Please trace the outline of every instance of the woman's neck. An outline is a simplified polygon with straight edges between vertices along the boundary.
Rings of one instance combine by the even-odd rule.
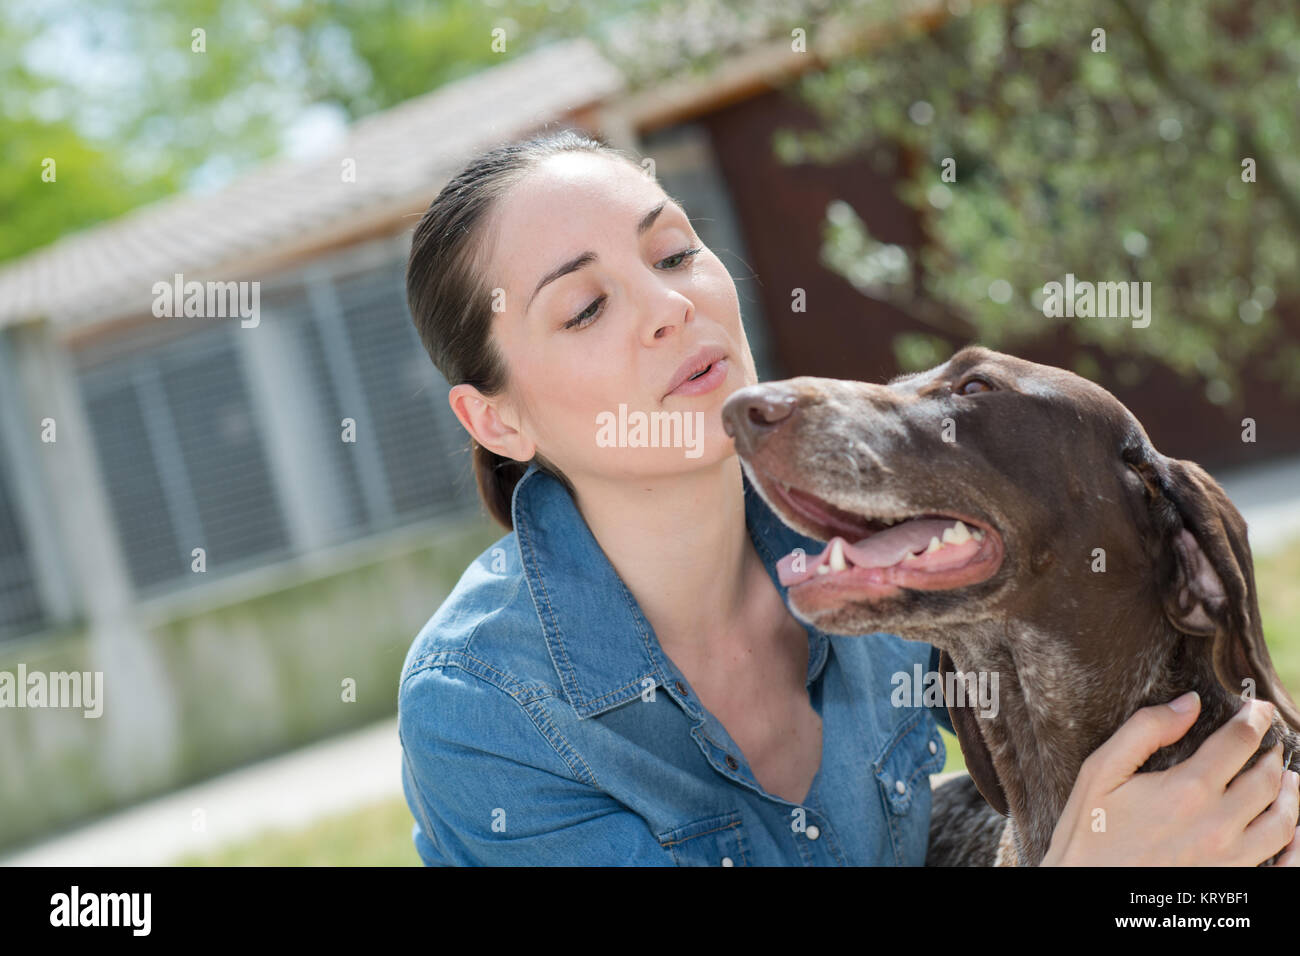
[[[578,486],[578,507],[598,543],[637,601],[667,652],[675,647],[689,653],[731,631],[745,615],[746,595],[758,558],[747,531],[740,460],[732,454],[712,467],[665,479],[607,482]]]

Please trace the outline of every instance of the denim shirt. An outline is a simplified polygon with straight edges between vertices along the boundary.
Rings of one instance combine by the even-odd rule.
[[[822,719],[822,760],[807,797],[798,805],[764,790],[739,747],[662,649],[636,601],[599,546],[564,485],[532,465],[513,489],[513,530],[478,557],[413,642],[398,684],[403,791],[414,818],[414,844],[425,865],[922,865],[925,859],[931,798],[929,775],[942,769],[947,751],[936,725],[953,730],[943,706],[913,705],[911,692],[894,695],[895,686],[937,669],[938,650],[885,633],[835,637],[808,626],[807,684],[811,704]],[[816,555],[823,545],[782,525],[745,477],[745,513],[751,540],[785,601],[774,565],[797,547]]]

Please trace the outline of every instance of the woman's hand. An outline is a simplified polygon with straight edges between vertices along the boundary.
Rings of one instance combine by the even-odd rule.
[[[1191,691],[1169,704],[1149,706],[1136,712],[1107,741],[1084,761],[1041,865],[1134,865],[1139,866],[1258,865],[1285,848],[1276,866],[1300,866],[1297,814],[1300,809],[1300,774],[1283,770],[1281,742],[1228,786],[1259,745],[1277,709],[1267,701],[1251,699],[1232,718],[1208,737],[1191,757],[1166,770],[1144,773],[1135,772],[1156,750],[1181,738],[1193,724],[1200,707],[1199,696]]]

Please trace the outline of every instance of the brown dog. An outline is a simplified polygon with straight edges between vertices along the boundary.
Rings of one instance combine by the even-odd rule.
[[[1280,713],[1247,767],[1282,738],[1286,766],[1300,747],[1300,713],[1275,672],[1263,637],[1244,520],[1217,483],[1197,464],[1160,455],[1135,417],[1111,393],[1076,374],[970,346],[930,371],[897,377],[886,385],[806,377],[745,387],[728,398],[722,416],[752,483],[784,522],[829,545],[821,555],[787,555],[779,570],[795,615],[822,630],[847,636],[882,631],[930,643],[943,651],[941,671],[998,676],[996,715],[946,699],[971,777],[990,806],[1011,818],[1015,855],[1022,865],[1039,865],[1083,761],[1138,709],[1196,689],[1202,700],[1199,718],[1182,739],[1156,752],[1140,770],[1163,770],[1185,759],[1251,695],[1273,702]],[[995,832],[965,804],[954,809],[972,831]]]

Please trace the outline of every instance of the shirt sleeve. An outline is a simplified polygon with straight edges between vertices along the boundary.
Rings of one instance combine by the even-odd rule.
[[[928,708],[938,724],[949,733],[955,736],[955,731],[945,704],[932,705]],[[940,650],[936,647],[931,646],[931,653],[929,661],[929,671],[938,674],[939,668]]]
[[[399,692],[399,737],[402,747],[402,786],[415,823],[412,833],[416,849],[425,865],[624,866],[675,866],[671,852],[660,844],[643,818],[597,787],[576,778],[567,761],[582,759],[547,720],[548,733],[543,733],[529,710],[506,691],[458,666],[447,665],[414,672],[406,677]]]

